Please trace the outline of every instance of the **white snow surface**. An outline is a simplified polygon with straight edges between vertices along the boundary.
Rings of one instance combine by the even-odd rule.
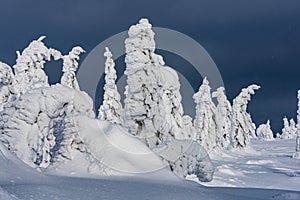
[[[289,162],[289,166],[280,167],[279,165],[272,170],[269,166],[277,164],[290,158],[291,148],[287,146],[293,141],[285,140],[281,140],[279,146],[275,141],[270,142],[260,141],[255,144],[255,148],[268,152],[277,145],[278,147],[273,154],[274,157],[260,157],[264,160],[268,160],[268,162],[253,162],[254,160],[259,161],[260,156],[254,158],[249,155],[242,159],[241,156],[235,159],[232,157],[223,158],[228,162],[219,160],[219,164],[223,166],[223,171],[218,173],[215,179],[210,185],[214,187],[207,187],[191,182],[176,178],[171,174],[159,174],[154,178],[155,173],[149,173],[142,176],[131,176],[105,177],[85,178],[44,175],[26,165],[12,154],[0,143],[0,199],[5,200],[16,199],[27,200],[31,199],[38,200],[58,199],[63,200],[74,200],[85,199],[89,200],[100,199],[106,200],[107,199],[119,200],[124,199],[135,199],[139,200],[148,199],[171,199],[178,200],[187,199],[234,200],[242,199],[246,200],[255,199],[261,199],[296,200],[300,199],[299,185],[300,183],[297,169],[299,173],[299,163]],[[239,180],[243,178],[244,184],[238,184],[238,181],[230,181],[237,186],[241,186],[244,188],[233,188],[228,184],[223,184],[224,187],[216,187],[221,185],[215,184],[219,180]],[[235,163],[237,160],[243,162],[234,166],[248,166],[249,173],[243,172],[235,168],[229,169],[226,173],[227,168]],[[264,185],[261,189],[251,189],[254,183],[256,187]],[[252,164],[246,164],[245,161],[252,160]],[[273,186],[267,185],[266,182],[273,183]],[[268,190],[262,188],[278,188]],[[257,171],[251,173],[250,169]],[[256,169],[265,169],[260,171]],[[242,172],[244,176],[240,176]]]
[[[300,191],[300,160],[292,158],[295,148],[295,140],[277,140],[279,139],[270,141],[251,140],[252,151],[237,151],[225,154],[222,157],[218,156],[211,156],[211,158],[216,167],[213,182],[201,183],[201,184],[214,187],[231,187],[254,188],[258,188],[279,189]],[[191,176],[189,179],[193,179]]]

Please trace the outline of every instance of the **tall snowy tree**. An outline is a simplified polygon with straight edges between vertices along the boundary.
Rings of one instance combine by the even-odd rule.
[[[81,47],[77,46],[78,47],[75,47],[70,51],[68,55],[64,55],[62,58],[63,60],[63,75],[61,78],[61,84],[77,90],[79,91],[80,90],[79,85],[77,81],[75,73],[78,67],[78,65],[79,55],[84,52],[85,52]]]
[[[293,155],[294,158],[299,158],[300,160],[300,90],[298,90],[298,103],[297,118],[297,130],[296,145],[296,151]]]
[[[117,78],[114,61],[112,58],[112,54],[108,48],[106,46],[104,56],[106,57],[105,68],[105,78],[104,95],[104,99],[102,104],[99,109],[99,111],[98,118],[112,122],[112,123],[121,124],[123,123],[122,106],[121,102],[120,101],[120,95],[117,89],[115,82]]]
[[[43,69],[45,61],[50,61],[51,55],[50,50],[46,47],[42,41],[45,37],[44,35],[37,40],[32,41],[27,48],[25,48],[21,54],[17,50],[17,60],[15,65],[13,66],[15,74],[15,77],[13,85],[14,93],[18,95],[26,93],[29,89],[36,88],[45,87],[49,86],[48,82],[48,78]]]
[[[217,135],[216,128],[216,108],[213,102],[212,103],[211,93],[211,89],[209,85],[209,82],[206,77],[205,77],[201,86],[200,87],[198,92],[193,95],[194,101],[196,105],[196,115],[194,121],[194,125],[197,134],[196,139],[205,149],[209,152],[218,146],[219,148],[221,145],[221,140],[220,135]]]
[[[224,91],[225,91],[225,88],[223,87],[219,87],[216,91],[212,93],[212,97],[217,99],[218,104],[217,105],[216,119],[217,129],[217,134],[221,135],[220,139],[222,139],[221,144],[222,142],[222,147],[228,147],[230,143],[230,136],[231,124],[232,108],[230,102],[228,101]]]
[[[251,99],[251,95],[255,94],[255,90],[259,90],[260,86],[253,84],[246,88],[242,89],[240,94],[233,100],[233,111],[232,109],[233,115],[232,119],[231,138],[231,146],[234,148],[244,148],[248,146],[249,145],[250,137],[254,137],[255,135],[255,131],[256,127],[254,123],[252,121],[251,116],[247,111],[247,107],[248,103]]]
[[[273,140],[273,131],[271,129],[270,121],[268,120],[266,124],[263,124],[259,125],[256,131],[257,138],[261,140]]]
[[[284,127],[282,129],[281,139],[292,139],[291,128],[290,124],[286,116],[283,118],[283,123]],[[294,124],[293,124],[294,126],[296,125]]]
[[[12,84],[14,79],[14,75],[12,72],[11,68],[7,64],[0,62],[0,110],[2,110],[4,105],[11,99],[12,93]]]
[[[151,28],[152,26],[147,19],[141,19],[137,25],[131,26],[128,32],[129,37],[125,40],[126,55],[125,59],[126,65],[125,75],[127,75],[127,85],[125,89],[125,123],[131,133],[144,140],[150,147],[167,141],[172,138],[181,131],[182,119],[181,119],[183,112],[181,102],[181,98],[179,90],[180,86],[177,73],[172,69],[166,66],[165,65],[162,57],[154,53],[155,49],[154,33]]]

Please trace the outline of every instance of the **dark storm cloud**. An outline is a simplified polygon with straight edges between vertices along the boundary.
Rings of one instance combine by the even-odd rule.
[[[238,94],[241,88],[253,83],[261,84],[262,88],[254,97],[249,106],[249,110],[256,123],[261,123],[270,118],[273,126],[278,132],[281,128],[283,116],[295,117],[297,104],[296,93],[300,86],[300,79],[298,78],[300,62],[300,4],[298,0],[253,0],[249,1],[239,0],[209,0],[181,1],[177,0],[169,1],[124,1],[120,0],[94,1],[65,0],[39,1],[19,1],[14,0],[0,2],[0,59],[12,66],[16,57],[15,50],[21,50],[33,39],[37,38],[41,35],[47,35],[45,42],[48,46],[52,46],[66,53],[75,45],[83,46],[87,53],[103,40],[115,34],[128,29],[131,24],[135,24],[141,17],[148,17],[154,26],[174,29],[188,35],[200,43],[208,52],[214,60],[222,75],[230,101]],[[51,82],[59,82],[61,67],[61,63],[51,63],[45,67]],[[190,80],[197,88],[202,79],[194,78]],[[172,63],[178,63],[179,67],[187,63],[177,61]],[[187,66],[185,74],[191,73]]]

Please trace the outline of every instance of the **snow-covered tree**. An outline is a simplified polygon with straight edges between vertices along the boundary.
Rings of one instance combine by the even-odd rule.
[[[230,143],[230,136],[231,124],[232,108],[230,103],[227,99],[226,95],[225,94],[225,88],[223,87],[219,87],[216,91],[212,93],[212,97],[217,99],[218,104],[217,105],[216,119],[217,129],[217,134],[222,136],[219,138],[221,139],[222,147],[228,147]]]
[[[297,118],[297,130],[296,145],[296,151],[293,155],[294,158],[299,158],[300,160],[300,90],[298,90],[298,103]]]
[[[78,47],[75,47],[70,51],[68,55],[65,55],[62,57],[63,61],[63,69],[62,71],[64,72],[62,77],[61,78],[61,84],[75,89],[79,91],[80,90],[79,85],[76,78],[76,74],[75,73],[78,67],[78,65],[79,55],[84,52],[85,52],[81,47],[77,46]]]
[[[12,84],[14,79],[14,75],[12,72],[11,68],[7,64],[0,62],[0,110],[2,110],[4,105],[11,99],[12,93]]]
[[[219,135],[217,134],[216,129],[216,108],[213,102],[212,101],[211,92],[210,94],[211,89],[209,85],[209,82],[206,77],[205,77],[201,86],[200,87],[198,92],[193,95],[194,101],[196,105],[196,115],[194,121],[194,126],[196,130],[197,136],[196,135],[196,140],[209,152],[218,146],[219,147],[221,147],[221,134]]]
[[[286,116],[285,118],[284,116],[283,120],[284,128],[283,126],[282,133],[282,138],[285,138],[286,135],[288,137],[290,131],[290,127],[289,122]]]
[[[290,134],[294,137],[296,137],[297,133],[297,129],[296,124],[293,118],[291,118],[290,121]]]
[[[253,84],[246,88],[242,89],[240,94],[233,100],[233,105],[232,110],[233,114],[232,118],[231,139],[231,146],[234,148],[244,148],[248,146],[249,145],[250,137],[255,137],[255,131],[256,127],[254,123],[252,121],[251,116],[247,111],[247,107],[248,103],[251,99],[251,95],[255,94],[255,90],[259,90],[260,86]]]
[[[284,116],[283,121],[284,126],[282,130],[281,139],[294,139],[296,138],[296,134],[295,129],[296,131],[296,126],[294,120],[292,119],[289,121],[286,116],[285,118]]]
[[[120,101],[120,95],[117,89],[115,82],[117,78],[114,61],[112,58],[112,54],[108,48],[106,46],[104,56],[106,57],[105,68],[105,78],[104,93],[104,97],[103,102],[99,109],[99,111],[98,118],[109,121],[113,123],[119,124],[123,124],[122,105]]]
[[[268,120],[266,124],[263,124],[259,125],[256,131],[257,138],[263,140],[271,140],[275,139],[273,137],[273,131],[271,130],[270,121]]]
[[[172,69],[166,66],[165,65],[162,57],[154,53],[155,48],[154,33],[151,28],[152,26],[147,19],[141,19],[137,25],[131,26],[128,32],[129,37],[125,40],[126,55],[125,59],[126,65],[125,75],[127,75],[127,85],[125,89],[125,123],[131,133],[136,136],[141,138],[150,146],[165,142],[174,137],[181,132],[182,120],[181,118],[183,113],[181,102],[181,96],[179,90],[180,86],[177,73]]]
[[[42,41],[45,37],[44,35],[37,40],[32,41],[27,48],[25,48],[21,54],[17,50],[17,59],[16,64],[12,67],[14,68],[15,76],[13,86],[14,93],[18,95],[26,93],[29,89],[36,88],[45,87],[49,86],[48,82],[48,78],[43,69],[45,61],[50,61],[51,55],[51,51],[46,47]]]

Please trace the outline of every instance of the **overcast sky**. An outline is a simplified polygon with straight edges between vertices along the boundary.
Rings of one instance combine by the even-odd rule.
[[[113,35],[128,29],[130,25],[135,24],[142,17],[147,17],[154,26],[172,29],[183,33],[191,37],[204,47],[213,59],[221,73],[224,81],[228,97],[231,101],[238,94],[241,88],[253,83],[257,83],[262,87],[253,98],[248,108],[256,125],[270,119],[275,133],[282,129],[282,116],[296,117],[297,101],[297,89],[300,89],[300,0],[211,0],[179,1],[175,0],[157,1],[144,0],[132,1],[115,0],[99,1],[60,0],[42,1],[17,1],[13,0],[7,1],[2,0],[0,4],[0,59],[10,65],[14,64],[16,56],[15,51],[24,49],[30,41],[42,35],[46,35],[45,43],[49,46],[54,47],[66,54],[74,45],[81,45],[88,53],[100,42]],[[61,68],[60,63],[56,63],[45,67],[52,83],[59,81]],[[198,87],[201,82],[201,77],[192,83]],[[169,57],[169,62],[174,65],[181,62],[172,62]]]

